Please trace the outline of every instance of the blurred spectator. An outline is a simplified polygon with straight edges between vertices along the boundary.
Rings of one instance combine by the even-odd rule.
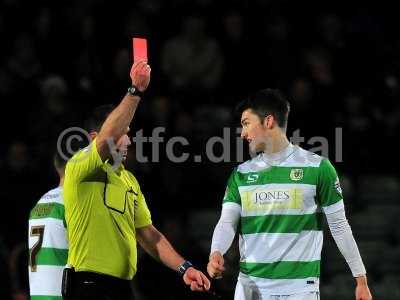
[[[3,175],[6,174],[3,180],[7,183],[2,191],[4,203],[7,203],[7,208],[10,213],[4,215],[6,225],[7,224],[8,229],[4,231],[0,231],[4,234],[5,241],[10,248],[20,241],[26,234],[25,218],[28,216],[30,208],[30,201],[36,191],[36,187],[34,179],[38,165],[35,162],[26,143],[16,140],[10,145],[3,168]],[[21,188],[21,183],[23,183],[23,188]],[[14,216],[20,216],[17,218]]]
[[[146,17],[139,11],[135,9],[130,9],[128,14],[124,23],[125,29],[124,27],[126,37],[131,37],[137,35],[148,36],[150,31],[148,21]],[[149,8],[151,9],[150,10],[154,8],[156,12],[158,7],[154,7],[150,8],[152,6],[150,2],[151,1],[143,1],[142,4],[143,6],[143,2],[145,2],[149,5],[144,7]]]
[[[11,281],[12,297],[13,300],[28,300],[29,298],[28,293],[29,285],[27,269],[28,269],[28,249],[25,243],[21,243],[16,245],[13,249],[10,256],[10,271],[12,282]]]
[[[291,84],[289,91],[289,97],[291,104],[291,110],[297,112],[290,115],[290,121],[288,125],[291,132],[296,130],[300,130],[300,135],[306,138],[314,135],[313,129],[314,129],[316,122],[308,122],[303,118],[308,112],[310,108],[313,98],[313,88],[310,81],[306,78],[302,77],[297,77]]]
[[[66,80],[62,77],[58,75],[50,75],[41,81],[40,89],[41,95],[41,102],[38,103],[30,114],[28,120],[30,122],[30,126],[26,129],[30,136],[34,137],[34,139],[30,141],[30,146],[35,153],[36,158],[40,161],[51,155],[51,150],[48,144],[51,141],[56,141],[59,134],[66,128],[69,121],[77,117],[77,112],[74,116],[69,113],[70,105],[68,98],[69,89]]]
[[[42,7],[38,13],[36,17],[35,23],[36,37],[41,43],[47,41],[51,32],[52,17],[50,9],[47,7]]]
[[[159,96],[154,98],[153,98],[151,102],[150,113],[151,113],[150,117],[151,121],[153,127],[162,126],[166,127],[169,123],[171,116],[171,109],[172,111],[171,103],[171,99],[165,96]]]
[[[75,80],[77,81],[79,88],[83,93],[83,94],[92,96],[98,84],[101,84],[104,80],[104,76],[105,76],[102,62],[99,54],[103,51],[103,47],[100,51],[98,48],[97,35],[98,31],[96,18],[92,15],[84,15],[80,21],[80,25],[78,35],[78,41],[80,46],[77,50],[78,54],[76,61],[74,62],[75,68]]]
[[[8,262],[8,252],[0,234],[0,279],[2,283],[0,286],[0,298],[2,299],[9,300],[11,294],[9,288],[10,290],[10,280]]]
[[[225,15],[222,20],[221,46],[224,54],[224,62],[225,60],[223,71],[222,81],[223,91],[220,93],[229,97],[239,96],[237,94],[237,89],[231,89],[230,87],[234,86],[238,88],[249,85],[250,77],[241,75],[241,71],[249,68],[248,62],[252,56],[251,48],[248,44],[250,40],[246,37],[244,16],[235,10],[232,10]],[[218,99],[218,102],[222,101],[230,103],[233,102],[231,98],[226,99]],[[253,68],[253,63],[250,67]]]
[[[180,136],[190,137],[193,136],[193,132],[195,124],[194,120],[192,115],[184,111],[181,111],[176,114],[174,125],[174,131],[175,135]]]
[[[15,141],[15,142],[11,144],[6,161],[6,165],[7,173],[10,178],[16,178],[17,176],[21,179],[25,180],[29,180],[30,173],[34,171],[34,165],[27,146],[24,142],[19,141]]]
[[[6,71],[6,70],[0,68],[0,95],[3,97],[7,97],[12,89],[11,81],[9,75]]]
[[[29,36],[27,33],[22,33],[15,39],[14,45],[13,54],[8,61],[8,67],[11,73],[19,79],[24,80],[35,79],[35,76],[38,76],[41,69],[41,63],[37,60],[34,41]]]
[[[162,54],[162,62],[163,70],[170,81],[172,88],[177,91],[181,90],[190,91],[194,96],[196,92],[208,91],[213,90],[218,84],[221,78],[223,63],[223,57],[217,41],[213,38],[208,36],[205,29],[206,24],[204,19],[198,16],[188,16],[183,19],[181,32],[177,36],[170,39],[166,42]]]
[[[158,16],[161,13],[162,5],[163,7],[162,2],[161,2],[157,0],[139,0],[138,6],[140,7],[142,11],[148,15],[154,16]]]
[[[52,116],[58,117],[66,113],[67,106],[66,99],[68,88],[65,80],[60,76],[54,75],[48,77],[42,81],[41,90],[45,106]]]
[[[296,103],[296,113],[298,109],[302,112],[306,112],[305,111],[310,104],[310,102],[313,96],[312,93],[312,88],[310,83],[307,79],[303,78],[296,78],[291,87],[291,98],[292,102]]]
[[[317,19],[317,28],[320,32],[322,40],[327,44],[324,44],[332,49],[339,49],[345,47],[345,42],[343,36],[343,29],[342,22],[338,16],[334,14],[324,14]]]
[[[331,63],[329,58],[329,54],[325,51],[321,49],[309,49],[306,54],[306,61],[308,66],[310,70],[310,74],[315,82],[319,85],[324,87],[327,86],[332,86],[334,79],[332,71]]]

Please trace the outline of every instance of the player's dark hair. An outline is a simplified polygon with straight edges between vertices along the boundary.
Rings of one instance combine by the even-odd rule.
[[[57,148],[53,156],[53,162],[54,166],[58,171],[66,169],[65,168],[66,164],[68,161],[70,157],[68,157],[63,153],[68,153],[67,151],[63,151],[62,155],[59,150]]]
[[[244,110],[250,109],[259,117],[261,121],[268,115],[272,115],[280,128],[286,129],[287,125],[288,117],[290,110],[290,105],[286,98],[282,94],[279,90],[267,88],[267,89],[260,90],[251,95],[236,106],[236,111],[241,114]]]
[[[110,113],[114,110],[115,106],[111,104],[107,104],[96,107],[90,114],[89,114],[84,123],[85,130],[89,132],[93,132],[94,131],[99,132],[101,128],[101,127]]]

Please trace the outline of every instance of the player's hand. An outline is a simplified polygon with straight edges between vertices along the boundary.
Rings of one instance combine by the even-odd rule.
[[[218,279],[222,277],[222,274],[225,269],[224,266],[224,259],[221,253],[217,251],[215,251],[210,255],[209,262],[207,266],[207,271],[210,277]]]
[[[366,276],[365,275],[356,278],[357,284],[355,292],[355,296],[356,300],[372,300],[372,296],[368,287]]]
[[[372,300],[372,296],[369,289],[367,285],[363,286],[357,285],[355,293],[356,299],[357,300]]]
[[[192,267],[188,268],[183,277],[183,279],[186,285],[190,286],[191,290],[194,291],[202,291],[200,292],[208,291],[210,288],[211,284],[208,278],[200,271]]]
[[[150,81],[150,77],[151,69],[150,67],[145,60],[140,60],[142,61],[135,62],[132,66],[130,73],[131,81],[132,79],[132,84],[136,87],[142,92],[146,90],[148,86]]]

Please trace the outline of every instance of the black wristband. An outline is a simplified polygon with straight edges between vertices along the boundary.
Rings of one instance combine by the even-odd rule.
[[[144,92],[141,92],[136,86],[132,85],[133,86],[129,87],[127,91],[130,95],[135,96],[140,96],[138,97],[143,98]]]
[[[178,268],[178,272],[183,276],[187,270],[188,269],[191,267],[193,267],[192,263],[190,261],[186,261],[182,263]]]

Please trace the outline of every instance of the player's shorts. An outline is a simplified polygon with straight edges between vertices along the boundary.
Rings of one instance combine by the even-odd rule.
[[[234,300],[320,300],[319,292],[306,292],[297,294],[289,295],[272,295],[262,292],[256,288],[243,285],[239,280],[236,286]]]

